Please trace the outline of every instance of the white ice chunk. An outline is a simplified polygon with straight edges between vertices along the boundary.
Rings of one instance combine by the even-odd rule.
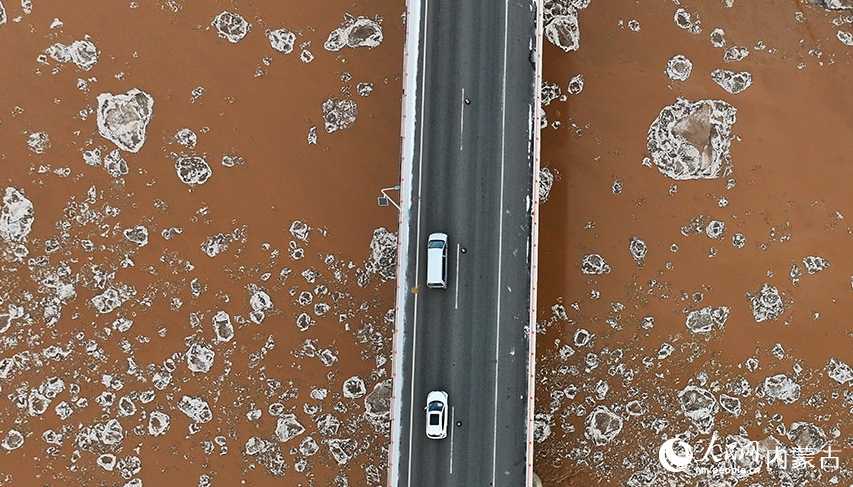
[[[34,219],[34,207],[31,201],[25,197],[21,191],[12,187],[6,187],[3,199],[3,206],[0,212],[0,237],[7,243],[18,243],[24,240],[30,233]]]
[[[275,431],[276,438],[281,442],[286,442],[301,434],[305,431],[305,427],[297,420],[295,414],[288,413],[280,416],[277,420]]]
[[[612,441],[622,429],[622,418],[605,406],[598,405],[586,418],[585,425],[584,436],[598,446],[604,445]]]
[[[676,55],[668,61],[665,69],[665,73],[670,80],[675,81],[686,81],[692,73],[692,62],[684,55],[679,54]]]
[[[364,380],[357,376],[352,376],[344,381],[343,386],[343,393],[344,397],[352,399],[362,397],[366,392],[366,386]]]
[[[223,11],[212,20],[211,24],[215,29],[219,37],[223,38],[232,43],[237,43],[245,37],[251,29],[251,24],[247,21],[239,14],[227,11]]]
[[[185,156],[176,158],[175,168],[180,181],[191,186],[203,184],[212,176],[212,169],[202,157],[198,156]]]
[[[168,430],[170,426],[170,416],[160,411],[151,411],[149,418],[148,430],[151,435],[156,437],[165,434]]]
[[[590,275],[600,275],[609,273],[611,269],[604,258],[600,255],[596,253],[588,254],[583,257],[581,264],[581,272]]]
[[[97,97],[98,103],[97,117],[99,132],[102,136],[116,144],[122,150],[135,153],[141,149],[146,140],[146,128],[152,117],[154,100],[150,95],[134,87],[127,92],[114,95],[110,93],[102,93]]]
[[[347,14],[343,23],[337,28],[332,31],[324,44],[324,48],[329,51],[338,51],[344,47],[356,48],[361,47],[373,48],[379,46],[383,40],[383,36],[381,24],[371,19],[364,17],[354,17]]]
[[[702,100],[695,102],[680,98],[675,104],[665,107],[650,126],[647,139],[647,148],[651,157],[661,173],[675,180],[702,179],[712,179],[727,175],[731,165],[730,144],[733,137],[731,130],[736,120],[736,109],[724,101],[718,100]]]
[[[190,347],[186,355],[186,358],[188,367],[192,372],[207,373],[213,365],[215,353],[213,349],[205,345],[194,343]]]
[[[296,34],[285,28],[282,28],[274,30],[267,30],[266,34],[272,48],[284,54],[288,54],[292,52],[295,44]]]
[[[711,75],[712,80],[730,94],[738,94],[746,90],[752,83],[752,75],[748,72],[734,72],[722,69],[717,69],[712,72]]]
[[[785,305],[777,288],[766,283],[765,282],[755,294],[748,294],[753,314],[756,322],[770,321],[774,321],[785,311]]]
[[[197,423],[208,423],[213,417],[212,413],[208,404],[202,397],[195,397],[184,395],[178,405],[178,409],[185,414],[192,420]]]
[[[782,401],[784,403],[789,404],[794,402],[799,399],[801,387],[785,374],[778,374],[766,378],[764,382],[764,390],[768,398]]]
[[[719,411],[719,406],[713,394],[707,390],[693,385],[689,385],[678,393],[678,398],[683,414],[695,424],[701,433],[706,434],[711,431],[714,421],[714,416]]]

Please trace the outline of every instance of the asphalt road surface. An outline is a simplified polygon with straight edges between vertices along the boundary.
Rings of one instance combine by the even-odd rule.
[[[412,212],[408,253],[411,261],[404,289],[417,289],[407,302],[403,371],[400,460],[396,477],[400,487],[419,486],[521,486],[525,484],[526,454],[528,346],[531,217],[533,157],[532,148],[535,72],[531,50],[535,48],[536,9],[534,2],[423,0],[417,99]],[[426,286],[426,240],[433,231],[450,235],[448,289],[431,289]],[[430,390],[446,390],[451,410],[448,438],[430,441],[425,435],[425,400]]]

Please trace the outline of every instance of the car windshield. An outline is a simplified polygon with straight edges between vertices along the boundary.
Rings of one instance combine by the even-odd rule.
[[[430,411],[441,411],[443,407],[442,403],[438,401],[434,401],[430,403],[429,402],[428,409]]]
[[[444,242],[439,240],[433,240],[428,243],[428,248],[436,248],[440,249],[444,246]]]

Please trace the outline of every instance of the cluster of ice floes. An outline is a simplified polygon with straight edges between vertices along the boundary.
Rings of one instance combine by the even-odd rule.
[[[152,117],[154,100],[150,95],[138,89],[134,88],[125,93],[114,95],[110,93],[102,93],[97,98],[98,102],[97,117],[99,132],[103,137],[113,142],[122,150],[136,153],[141,149],[146,140],[146,128]]]
[[[324,44],[324,48],[329,51],[335,52],[340,50],[344,47],[354,48],[363,47],[373,48],[379,46],[383,40],[383,36],[381,24],[381,19],[374,20],[364,17],[355,17],[346,13],[344,21],[341,25],[330,33]]]
[[[718,69],[711,72],[711,77],[715,83],[716,83],[726,91],[731,94],[737,94],[746,90],[752,83],[752,75],[748,72],[734,72],[722,69]]]
[[[724,101],[718,100],[702,100],[695,102],[680,98],[675,104],[665,107],[650,126],[647,139],[647,147],[652,159],[662,174],[677,180],[698,179],[713,179],[728,174],[731,165],[730,144],[733,137],[731,130],[736,118],[736,109]]]
[[[322,114],[325,124],[326,133],[330,133],[347,128],[355,121],[358,111],[356,101],[349,99],[328,98],[322,105]]]
[[[251,24],[240,15],[236,13],[227,11],[223,11],[212,20],[211,24],[216,31],[218,36],[227,40],[232,43],[236,43],[243,39],[248,34],[251,29]]]
[[[575,51],[579,48],[580,36],[578,21],[578,10],[586,8],[589,4],[590,0],[575,0],[570,2],[563,0],[546,0],[543,7],[543,26],[546,37],[552,43],[566,52]]]
[[[58,43],[54,44],[44,51],[44,52],[57,62],[65,63],[72,62],[83,71],[89,71],[98,61],[99,52],[95,44],[88,40],[77,40],[68,45]]]

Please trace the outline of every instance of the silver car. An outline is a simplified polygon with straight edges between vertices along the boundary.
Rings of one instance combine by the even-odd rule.
[[[429,439],[444,439],[447,435],[448,411],[448,394],[444,391],[432,391],[427,395],[426,418],[426,434]]]

